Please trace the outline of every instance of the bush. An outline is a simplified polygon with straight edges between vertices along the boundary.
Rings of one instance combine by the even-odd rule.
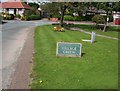
[[[13,20],[14,19],[14,15],[13,14],[9,14],[5,13],[7,14],[3,13],[2,12],[1,17],[3,20]]]
[[[36,20],[41,19],[40,15],[29,15],[31,16],[26,16],[26,20]]]
[[[65,15],[64,18],[64,20],[71,21],[75,20],[74,19],[73,16],[69,15]]]
[[[109,19],[108,23],[109,22],[113,22],[113,15],[108,15]],[[107,20],[107,16],[104,16],[105,20]]]
[[[19,18],[22,16],[19,14],[17,14],[16,17]]]
[[[92,21],[92,19],[94,15],[84,15],[86,16],[82,16],[82,20],[85,21]]]
[[[101,15],[98,14],[96,15],[92,18],[92,21],[96,23],[96,25],[100,24],[104,24],[106,22],[105,18]]]
[[[32,9],[33,10],[26,10],[25,15],[25,19],[28,20],[36,20],[41,19],[40,13],[36,10]]]
[[[80,16],[76,16],[66,15],[64,16],[64,20],[71,21],[91,21],[93,16],[93,15]]]
[[[109,22],[113,22],[113,15],[109,15]]]
[[[53,15],[52,18],[56,18],[60,19],[60,14],[55,14],[57,15]]]
[[[60,17],[60,14],[50,14],[49,13],[48,18],[56,18],[60,19],[61,15]]]
[[[74,21],[82,21],[82,17],[78,16],[74,16],[73,19],[74,17]]]
[[[25,13],[26,16],[32,15],[36,15],[36,12],[33,10],[26,10]]]
[[[13,20],[14,19],[14,15],[12,14],[7,14],[6,16],[6,20]]]
[[[23,15],[19,18],[22,20],[26,20],[26,16]]]

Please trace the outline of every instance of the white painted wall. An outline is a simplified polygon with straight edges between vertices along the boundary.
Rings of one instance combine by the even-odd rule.
[[[14,9],[9,9],[8,13],[10,14],[14,14]]]
[[[23,15],[24,11],[24,9],[18,9],[18,14]]]

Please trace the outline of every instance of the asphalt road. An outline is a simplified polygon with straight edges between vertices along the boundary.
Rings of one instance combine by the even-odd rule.
[[[0,46],[2,49],[2,67],[0,64],[0,76],[2,75],[1,80],[0,78],[0,83],[1,81],[2,79],[2,83],[1,82],[0,84],[2,84],[2,90],[3,89],[8,89],[10,88],[10,84],[12,79],[11,78],[15,71],[17,63],[18,58],[20,55],[25,42],[27,38],[27,36],[30,30],[34,28],[33,27],[40,25],[49,24],[51,24],[51,22],[46,21],[48,20],[32,21],[19,21],[15,20],[11,21],[6,21],[7,23],[2,24],[2,33],[0,29],[0,33],[2,34],[2,37],[0,41],[2,45]],[[1,37],[1,34],[0,36]]]
[[[34,29],[32,28],[39,25],[50,24],[54,22],[48,22],[48,20],[44,20],[32,21],[24,21],[12,20],[10,21],[5,21],[8,22],[1,25],[0,23],[0,49],[1,51],[2,49],[2,53],[0,50],[0,59],[1,60],[3,61],[0,61],[0,89],[2,88],[3,89],[8,89],[10,88],[10,84],[12,79],[11,78],[14,73],[15,72],[18,59],[18,58],[20,55],[25,42],[26,42],[26,41],[29,31],[31,31],[31,29]],[[2,29],[1,27],[2,25]]]

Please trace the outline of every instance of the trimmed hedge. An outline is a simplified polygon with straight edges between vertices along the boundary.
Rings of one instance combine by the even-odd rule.
[[[26,16],[26,20],[37,20],[41,19],[41,16],[39,15],[29,15],[31,16]]]
[[[92,19],[93,15],[80,16],[76,16],[66,15],[64,16],[64,20],[71,21],[92,21]]]
[[[64,20],[71,21],[75,20],[74,19],[73,16],[69,15],[65,15],[64,18]]]
[[[87,16],[83,16],[83,21],[92,21],[92,19],[94,15],[85,15]]]

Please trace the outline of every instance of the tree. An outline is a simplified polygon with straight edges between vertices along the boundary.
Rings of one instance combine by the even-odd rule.
[[[63,23],[64,14],[66,10],[66,9],[70,11],[72,15],[75,11],[76,12],[80,15],[79,16],[84,13],[86,13],[87,10],[89,6],[89,3],[79,2],[62,2],[60,6],[61,18],[60,23],[60,27]]]
[[[96,15],[92,18],[92,21],[96,23],[96,27],[101,28],[99,29],[103,28],[98,25],[100,24],[105,24],[105,22],[106,22],[104,17],[102,15],[98,14]]]
[[[35,9],[38,9],[39,8],[39,4],[38,4],[34,2],[35,3],[29,3],[27,4]]]
[[[103,16],[98,14],[96,15],[92,18],[92,21],[96,23],[96,25],[100,24],[104,24],[106,22]]]
[[[113,5],[113,11],[120,12],[120,1],[118,2],[114,2]]]
[[[60,14],[60,21],[59,26],[62,26],[63,24],[63,20],[65,12],[65,11],[68,7],[70,4],[70,2],[53,2],[51,3],[47,3],[42,6],[42,8],[44,11],[48,11],[47,12],[49,16],[49,17],[53,17],[57,16],[57,18]]]
[[[42,6],[42,10],[47,12],[48,14],[49,19],[50,18],[54,17],[55,18],[59,16],[60,16],[59,9],[60,5],[58,4],[60,3],[54,2],[50,3],[46,3],[43,5]]]
[[[113,4],[109,2],[101,2],[103,3],[98,3],[97,2],[96,7],[98,10],[101,9],[106,11],[106,17],[105,21],[106,21],[104,24],[103,32],[107,31],[106,30],[107,24],[107,17],[112,14],[113,6]]]
[[[60,5],[60,12],[61,14],[59,26],[62,26],[63,24],[63,20],[65,13],[65,11],[71,3],[69,2],[61,2]]]

